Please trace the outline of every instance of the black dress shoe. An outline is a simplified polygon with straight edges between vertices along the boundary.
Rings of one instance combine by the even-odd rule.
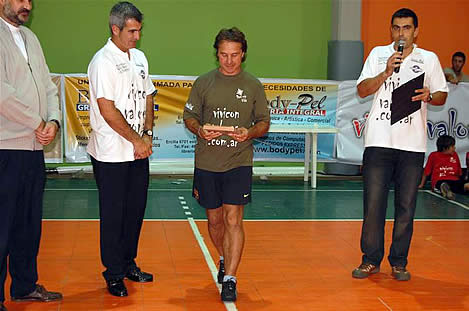
[[[136,267],[134,267],[128,271],[125,277],[130,280],[134,281],[135,282],[152,282],[153,280],[153,276],[152,274],[141,271],[140,268]]]
[[[128,296],[127,288],[125,286],[123,279],[119,279],[115,280],[107,280],[106,282],[107,284],[107,288],[110,294],[114,296],[121,297]]]
[[[56,292],[47,291],[44,286],[37,284],[35,290],[29,294],[24,296],[18,297],[12,297],[12,301],[20,302],[25,301],[36,301],[45,302],[58,301],[63,299],[62,293]]]
[[[3,303],[0,303],[0,311],[8,311],[6,307],[5,307]]]

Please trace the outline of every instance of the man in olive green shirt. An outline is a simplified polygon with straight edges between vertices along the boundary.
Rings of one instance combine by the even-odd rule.
[[[247,42],[243,33],[236,28],[221,30],[216,37],[214,46],[219,64],[218,68],[199,77],[194,84],[184,110],[184,120],[187,128],[198,137],[195,149],[195,163],[193,195],[202,207],[206,208],[210,237],[220,256],[218,282],[222,284],[221,300],[226,301],[235,301],[237,296],[236,289],[236,273],[241,257],[244,244],[243,215],[244,205],[251,201],[252,168],[253,154],[252,139],[266,135],[271,120],[263,86],[255,77],[242,70],[241,65],[246,58]],[[228,126],[232,126],[235,130],[226,132],[203,129],[205,124]]]

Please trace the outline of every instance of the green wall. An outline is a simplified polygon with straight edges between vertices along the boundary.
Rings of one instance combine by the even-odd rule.
[[[149,61],[151,74],[174,75],[199,75],[210,70],[216,66],[212,45],[215,36],[220,28],[236,26],[246,34],[248,41],[248,57],[245,63],[245,69],[258,77],[277,78],[327,79],[327,43],[331,35],[331,0],[138,0],[132,1],[144,14],[144,23],[143,36],[140,41],[139,48],[144,51]],[[109,35],[108,22],[109,9],[118,1],[102,0],[34,0],[30,27],[38,36],[42,44],[51,72],[62,73],[85,73],[89,62],[96,51],[104,45]]]

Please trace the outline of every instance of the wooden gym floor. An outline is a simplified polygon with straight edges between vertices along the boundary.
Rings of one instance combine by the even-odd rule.
[[[45,191],[43,232],[39,257],[39,282],[51,290],[61,291],[64,295],[63,302],[47,303],[15,303],[10,301],[7,280],[6,305],[9,311],[24,310],[185,310],[190,311],[242,310],[246,311],[344,310],[469,310],[469,196],[458,196],[457,202],[450,202],[427,190],[420,190],[408,268],[412,275],[410,282],[398,282],[391,278],[388,260],[383,260],[380,273],[363,280],[352,279],[351,272],[360,262],[361,254],[359,246],[362,212],[362,185],[360,180],[319,180],[317,189],[313,190],[300,179],[255,179],[253,189],[253,202],[245,208],[246,245],[238,274],[238,302],[225,304],[221,302],[214,278],[218,256],[209,239],[204,212],[191,196],[192,179],[152,178],[145,220],[140,240],[137,262],[142,270],[154,273],[155,281],[146,285],[125,281],[129,291],[129,297],[119,298],[108,295],[103,278],[99,252],[99,232],[97,190],[92,178],[49,178]],[[393,213],[393,192],[390,192],[385,248],[389,250]]]

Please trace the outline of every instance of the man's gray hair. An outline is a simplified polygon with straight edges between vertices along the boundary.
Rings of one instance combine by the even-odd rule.
[[[121,31],[124,28],[126,21],[130,19],[134,19],[140,23],[141,23],[143,19],[143,15],[133,4],[129,2],[124,1],[118,3],[113,6],[110,12],[109,27],[112,34],[112,25],[116,25]]]

